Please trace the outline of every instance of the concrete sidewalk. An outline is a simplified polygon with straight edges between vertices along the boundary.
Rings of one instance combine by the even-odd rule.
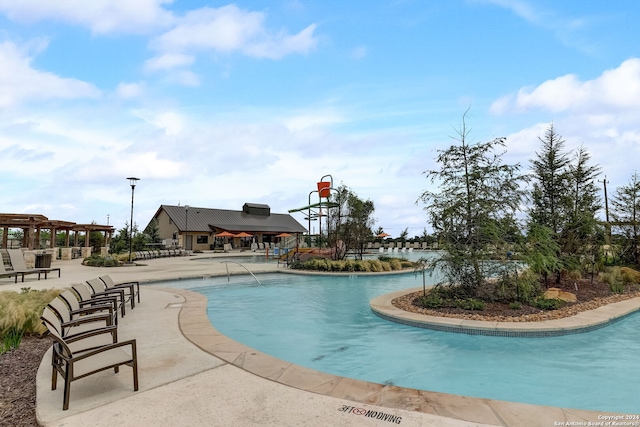
[[[227,266],[208,253],[197,257],[165,258],[146,261],[144,266],[121,268],[94,268],[82,266],[78,260],[55,262],[55,267],[62,267],[62,277],[44,280],[28,279],[23,283],[2,285],[2,290],[29,287],[33,289],[60,288],[104,274],[110,274],[116,282],[131,279],[149,283],[141,288],[141,303],[119,320],[119,340],[136,338],[138,347],[140,390],[134,393],[130,367],[122,367],[118,374],[106,371],[72,383],[70,409],[62,412],[62,380],[58,379],[58,390],[51,391],[51,356],[48,352],[43,359],[37,376],[37,416],[41,424],[47,426],[143,426],[155,424],[166,426],[368,426],[398,425],[411,426],[479,426],[492,425],[515,426],[545,426],[568,421],[597,421],[597,413],[497,401],[398,388],[327,375],[275,359],[233,341],[219,333],[207,320],[204,296],[183,290],[160,288],[152,282],[227,274]],[[276,263],[246,265],[254,273],[279,271]],[[229,263],[230,274],[246,273],[242,267]]]

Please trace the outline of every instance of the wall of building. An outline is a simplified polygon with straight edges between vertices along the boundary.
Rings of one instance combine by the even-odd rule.
[[[167,213],[163,210],[161,210],[156,218],[158,223],[158,228],[160,237],[162,240],[173,239],[174,233],[178,234],[178,228],[171,220]]]

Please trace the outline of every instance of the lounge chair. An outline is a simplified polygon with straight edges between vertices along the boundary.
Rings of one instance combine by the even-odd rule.
[[[78,302],[81,307],[96,305],[110,305],[117,314],[118,310],[118,299],[116,295],[109,295],[101,297],[92,297],[92,289],[85,283],[71,284],[72,293],[74,293],[77,298]]]
[[[105,293],[95,292],[93,288],[87,283],[81,283],[72,285],[73,290],[79,295],[81,300],[88,301],[92,300],[102,304],[106,298],[113,299],[117,309],[120,309],[121,316],[125,316],[124,290],[120,293],[115,292]],[[102,283],[99,279],[91,279],[93,280],[97,280]]]
[[[119,366],[124,365],[132,367],[133,375],[134,391],[138,391],[138,374],[136,340],[118,342],[115,335],[116,327],[112,326],[98,329],[85,333],[73,335],[63,336],[58,318],[50,308],[45,307],[41,318],[54,340],[52,363],[53,367],[52,378],[52,390],[57,389],[57,379],[58,373],[64,378],[63,410],[69,409],[71,382],[105,370],[113,368],[115,373],[119,373]],[[105,341],[111,340],[100,346],[90,349],[83,347],[87,340],[100,337]]]
[[[94,295],[100,295],[98,294],[107,295],[111,294],[113,295],[117,295],[123,303],[130,302],[131,304],[131,309],[135,308],[135,302],[133,292],[127,292],[131,290],[125,287],[119,288],[108,288],[104,281],[98,278],[94,278],[86,281],[87,284],[91,287],[94,292]]]
[[[38,274],[38,280],[40,280],[40,274],[43,272],[46,280],[49,272],[53,271],[57,271],[60,278],[61,273],[61,269],[56,267],[38,268],[34,268],[30,269],[26,267],[26,264],[24,259],[24,255],[21,249],[7,249],[14,271],[18,272],[22,272],[26,274]],[[24,282],[24,275],[23,280]]]
[[[60,331],[63,336],[76,334],[91,331],[95,329],[113,325],[113,316],[105,313],[99,314],[94,313],[81,316],[77,313],[72,314],[70,309],[65,300],[59,297],[57,297],[50,301],[47,306],[55,312],[60,321],[61,327]]]
[[[113,280],[109,275],[103,275],[98,278],[103,281],[107,288],[108,289],[119,289],[117,288],[129,289],[129,293],[131,298],[137,297],[137,302],[140,303],[140,296],[139,281],[135,281],[116,283]]]
[[[23,255],[21,250],[17,249],[4,249],[1,251],[6,252],[9,259],[11,266],[11,270],[5,270],[7,277],[15,276],[15,283],[17,283],[17,278],[19,274],[21,277],[21,281],[24,282],[24,276],[28,274],[38,274],[38,280],[40,280],[41,271],[34,269],[28,269],[25,264]],[[3,263],[3,269],[5,268]]]
[[[69,308],[71,316],[82,316],[99,313],[104,314],[108,313],[112,320],[112,324],[117,325],[118,320],[117,311],[117,304],[113,303],[113,299],[104,301],[104,303],[97,303],[95,301],[83,301],[79,300],[77,295],[69,289],[66,289],[58,296],[65,301]]]
[[[0,258],[0,278],[5,277],[14,277],[15,281],[15,283],[17,283],[18,277],[21,276],[22,278],[22,282],[24,282],[24,277],[25,273],[22,272],[10,271],[5,270],[4,264],[1,259],[1,256]]]

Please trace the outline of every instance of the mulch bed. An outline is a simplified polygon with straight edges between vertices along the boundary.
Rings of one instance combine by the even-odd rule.
[[[36,377],[38,368],[45,353],[52,344],[52,339],[48,337],[42,338],[35,336],[24,336],[20,345],[17,349],[0,355],[0,426],[11,426],[22,427],[39,425],[36,418]]]
[[[609,284],[596,281],[592,282],[588,279],[580,279],[576,280],[563,280],[558,286],[553,282],[550,286],[575,294],[578,301],[574,303],[568,303],[562,308],[548,311],[526,305],[519,309],[511,309],[507,303],[486,303],[485,310],[479,311],[469,311],[457,308],[449,308],[429,309],[419,306],[419,298],[423,295],[422,291],[408,294],[393,300],[392,304],[396,307],[403,310],[428,315],[475,320],[513,322],[525,322],[551,320],[572,316],[583,311],[592,310],[601,306],[640,296],[640,292],[637,287],[627,287],[622,295],[611,292]]]

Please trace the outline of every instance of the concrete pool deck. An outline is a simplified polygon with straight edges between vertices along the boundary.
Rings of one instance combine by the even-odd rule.
[[[39,422],[46,426],[135,426],[156,424],[166,426],[250,426],[254,425],[351,426],[395,424],[409,426],[552,426],[556,423],[600,421],[599,417],[609,415],[601,412],[546,407],[399,388],[338,377],[291,364],[258,352],[219,333],[209,322],[206,313],[206,297],[193,292],[150,284],[141,288],[142,302],[120,320],[119,339],[137,338],[138,348],[140,390],[134,393],[130,369],[124,366],[117,375],[106,371],[72,383],[70,410],[62,412],[62,383],[56,391],[51,391],[50,349],[43,359],[37,376],[37,414]],[[56,261],[54,266],[62,268],[62,277],[42,280],[27,277],[24,283],[2,282],[1,290],[62,288],[104,274],[110,274],[116,282],[130,279],[150,282],[221,275],[226,275],[226,266],[216,260],[193,262],[194,257],[150,259],[143,266],[113,269],[84,267],[79,260]],[[283,269],[274,264],[245,264],[253,273],[274,272]],[[240,266],[229,264],[229,271],[234,274],[246,273]]]

